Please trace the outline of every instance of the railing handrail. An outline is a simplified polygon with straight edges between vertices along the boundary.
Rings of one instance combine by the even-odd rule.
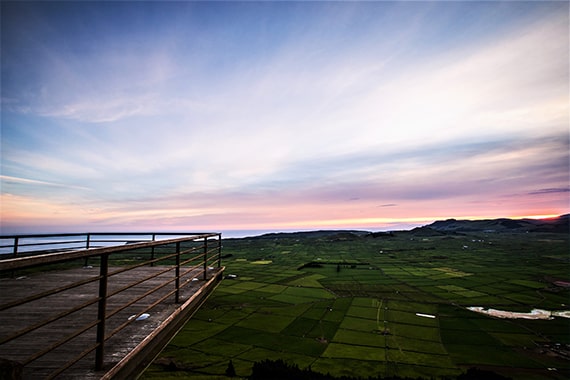
[[[186,241],[190,239],[196,240],[201,239],[206,239],[210,237],[220,237],[221,233],[213,233],[193,234],[193,233],[186,236],[173,239],[167,239],[136,243],[129,244],[128,246],[122,245],[118,245],[106,247],[102,247],[79,249],[75,249],[70,251],[40,254],[34,254],[29,251],[27,256],[6,259],[0,260],[0,272],[10,270],[22,269],[39,265],[48,264],[71,260],[96,256],[133,249],[149,247]]]
[[[158,236],[179,235],[200,235],[213,233],[215,232],[194,231],[190,232],[186,231],[172,232],[173,231],[165,232],[151,232],[139,231],[137,232],[85,232],[63,233],[50,233],[28,234],[16,234],[0,235],[0,238],[29,238],[46,237],[69,236],[82,236],[89,235],[93,236],[98,235],[110,236],[115,235],[119,236],[154,235]]]

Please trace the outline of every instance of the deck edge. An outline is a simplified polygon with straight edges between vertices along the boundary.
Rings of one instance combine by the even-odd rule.
[[[155,359],[166,345],[170,342],[206,300],[222,280],[225,267],[221,267],[221,270],[214,275],[199,291],[194,294],[178,308],[150,334],[122,359],[102,376],[100,380],[125,379],[137,379],[144,371]]]

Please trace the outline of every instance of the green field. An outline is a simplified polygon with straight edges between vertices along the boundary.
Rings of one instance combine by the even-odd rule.
[[[532,307],[554,311],[570,309],[570,289],[554,285],[554,281],[570,281],[570,265],[567,234],[526,233],[482,233],[424,236],[418,237],[412,232],[395,233],[392,237],[375,238],[353,235],[307,237],[302,235],[283,235],[267,238],[227,239],[223,243],[225,273],[238,275],[235,279],[226,278],[192,319],[171,342],[143,375],[143,379],[162,379],[186,377],[205,379],[225,378],[225,371],[231,358],[238,376],[248,377],[254,362],[266,359],[282,359],[301,368],[337,375],[363,376],[392,375],[432,378],[455,376],[471,367],[483,368],[517,379],[566,379],[570,373],[570,320],[563,318],[547,320],[499,319],[469,311],[465,307],[478,306],[529,313]]]

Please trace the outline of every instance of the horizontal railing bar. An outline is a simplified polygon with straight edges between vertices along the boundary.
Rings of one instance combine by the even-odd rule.
[[[193,252],[199,250],[201,250],[203,247],[203,243],[202,245],[195,247],[190,248],[185,250],[181,250],[180,253],[181,255]]]
[[[162,297],[137,314],[137,316],[131,320],[129,320],[125,322],[115,329],[107,336],[106,335],[105,341],[106,341],[115,335],[123,329],[128,325],[136,320],[136,317],[137,317],[151,310],[156,306],[165,300],[173,295],[176,291],[176,289],[173,289]],[[171,283],[173,280],[167,283],[167,284]],[[161,288],[165,285],[162,285]]]
[[[19,242],[17,246],[19,247],[38,246],[51,245],[70,244],[81,243],[85,243],[85,240],[58,240],[60,241],[45,242],[41,242],[25,243]],[[12,244],[10,245],[0,245],[0,248],[9,248],[15,246]]]
[[[69,236],[85,236],[89,234],[87,233],[49,233],[45,234],[24,234],[4,235],[0,235],[0,239],[9,239],[20,238],[18,239],[27,238],[50,237]]]
[[[19,331],[5,338],[0,341],[0,345],[8,342],[19,337],[44,326],[59,319],[67,316],[73,313],[96,303],[99,301],[99,297],[92,299],[85,302],[84,303],[73,308],[55,315],[47,319],[41,321],[33,325]]]
[[[131,320],[128,320],[119,326],[111,332],[105,337],[105,342],[121,331],[127,326],[135,321],[137,317],[151,310],[156,306],[165,300],[170,297],[175,293],[176,293],[176,289],[173,289],[173,290],[169,292],[165,295],[150,305],[142,311],[137,314],[137,316]],[[169,283],[172,282],[171,280]]]
[[[109,277],[122,273],[141,267],[146,266],[149,264],[154,263],[168,259],[176,256],[175,252],[174,254],[170,254],[167,256],[161,257],[156,259],[150,260],[136,264],[132,266],[122,268],[114,271],[108,274],[108,278]]]
[[[208,261],[207,263],[208,267],[211,267],[215,269],[216,264],[218,264],[220,260],[218,259],[214,259],[216,260]]]
[[[129,321],[125,322],[110,333],[105,339],[106,341],[119,332],[129,324],[133,322],[136,318],[144,313],[153,309],[157,305],[162,302],[166,299],[174,294],[178,290],[173,289],[162,297],[137,314]],[[110,313],[107,314],[107,319],[114,315],[151,294],[159,290],[169,284],[175,281],[175,277],[166,282],[148,291],[143,295],[137,299],[132,301],[128,304],[120,308],[114,310]],[[189,273],[194,271],[197,266],[186,271],[179,277],[184,277]],[[180,288],[182,288],[190,283],[190,280],[185,283],[181,284]],[[203,271],[198,271],[197,277],[204,272]]]
[[[168,267],[168,268],[154,274],[146,277],[133,283],[126,285],[123,287],[107,294],[107,298],[109,298],[122,292],[126,290],[142,283],[151,279],[159,276],[175,269],[175,267]]]
[[[200,264],[190,267],[187,268],[189,269],[185,271],[178,277],[182,278],[189,274],[189,273],[194,272],[198,269],[202,268],[202,264]],[[200,271],[199,273],[201,273]],[[195,275],[194,277],[196,277]]]
[[[166,282],[151,289],[141,296],[134,299],[122,307],[118,308],[107,314],[107,319],[115,315],[128,307],[159,290],[175,281],[175,278],[173,278]],[[144,310],[141,314],[145,312],[150,310],[164,300],[175,293],[177,289],[174,289],[165,296],[161,298],[157,301],[152,304]],[[134,320],[137,318],[133,318],[133,319],[122,324],[111,333],[105,337],[105,341],[106,341],[125,327]]]
[[[133,322],[139,316],[151,310],[166,299],[174,294],[178,290],[173,289],[162,297],[150,305],[142,311],[135,315],[135,317],[125,322],[114,330],[107,336],[106,335],[105,341],[106,341],[115,335],[123,329],[129,324]],[[172,279],[166,283],[155,288],[149,291],[151,294],[156,291],[168,284],[173,282],[176,279]],[[189,284],[191,282],[189,281],[180,286],[181,288]],[[198,276],[205,271],[198,271]],[[186,274],[193,270],[190,270],[184,273]],[[121,311],[122,309],[113,314],[113,315]],[[144,295],[141,299],[147,296],[148,295]]]
[[[202,253],[199,254],[193,257],[186,259],[183,263],[185,264],[192,261],[196,260],[203,257],[205,255]],[[183,265],[182,262],[181,265]]]
[[[70,361],[69,361],[62,367],[51,373],[45,380],[50,380],[55,378],[63,372],[72,366],[86,356],[97,348],[98,344],[95,344],[88,347],[77,356]]]
[[[100,239],[102,240],[96,239],[90,239],[90,244],[93,243],[125,243],[125,245],[129,244],[133,244],[136,242],[145,242],[154,241],[150,239],[138,239],[134,240],[130,239],[126,240],[127,239]]]
[[[14,301],[4,304],[0,305],[0,311],[6,310],[10,308],[22,305],[29,302],[49,296],[71,289],[88,284],[92,282],[96,282],[102,278],[99,276],[95,276],[74,283],[57,288],[48,290],[25,298],[20,300]]]
[[[196,275],[195,278],[197,278],[202,274],[205,272],[203,268],[199,269],[201,270],[198,270]]]
[[[216,257],[211,257],[210,259],[209,257],[207,263],[209,264],[214,263],[218,263],[216,262],[220,261],[220,259]]]
[[[161,233],[153,232],[84,232],[80,233],[51,233],[29,234],[22,234],[0,235],[0,239],[27,238],[49,237],[70,236],[117,236],[143,236],[147,235],[164,236],[183,236],[206,235],[210,234],[219,235],[219,233],[205,232],[159,232]]]
[[[23,258],[33,257],[44,254],[73,252],[79,250],[84,249],[84,246],[74,246],[70,247],[62,247],[44,248],[40,250],[29,251],[21,250],[23,251],[18,251],[16,257]],[[0,261],[5,261],[9,259],[2,259],[5,257],[13,258],[15,256],[11,253],[6,254],[0,254]]]
[[[33,355],[21,364],[24,366],[39,358],[44,355],[53,350],[59,347],[78,336],[92,328],[96,326],[100,322],[97,320],[87,324],[82,327],[71,334],[56,342],[51,345],[43,350]]]
[[[215,252],[217,255],[218,249],[218,247],[214,247],[216,248],[208,249],[207,252],[209,254],[213,252]]]
[[[117,246],[95,248],[85,249],[63,253],[53,253],[0,260],[0,271],[20,269],[45,264],[66,261],[81,258],[91,257],[99,255],[125,251],[148,247],[157,246],[173,243],[196,240],[219,235],[212,233],[199,236],[195,236],[161,240]]]
[[[195,258],[199,256],[196,256],[196,257],[185,260],[180,262],[181,267],[194,261]]]
[[[32,246],[55,245],[62,244],[70,244],[81,243],[85,243],[85,240],[57,240],[59,241],[45,242],[25,243],[19,242],[17,247]]]
[[[138,264],[120,269],[112,272],[108,274],[108,277],[128,271],[140,267],[166,260],[177,256],[177,253],[173,253],[154,259],[145,261]],[[197,251],[203,247],[196,247],[196,249],[191,249],[186,251],[182,251],[181,253],[186,252]],[[189,260],[192,260],[204,256],[202,254],[194,257]],[[183,263],[189,262],[188,260]]]
[[[143,299],[149,295],[159,290],[169,284],[175,281],[175,278],[172,278],[164,283],[159,285],[154,288],[151,289],[145,293],[143,295],[133,299],[131,301],[124,305],[106,314],[108,319],[109,318],[113,316],[119,312],[123,310],[137,302]]]

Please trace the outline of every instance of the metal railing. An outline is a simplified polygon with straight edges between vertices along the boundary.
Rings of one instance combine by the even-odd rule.
[[[5,347],[4,354],[12,346],[17,347],[18,341],[27,339],[72,315],[82,314],[81,325],[45,345],[39,345],[36,351],[18,360],[23,368],[81,336],[95,337],[83,350],[49,373],[46,378],[54,378],[70,368],[88,355],[95,352],[94,367],[96,371],[103,369],[106,343],[136,320],[170,298],[176,303],[180,302],[182,288],[201,278],[206,281],[208,271],[221,267],[221,233],[88,233],[59,235],[54,234],[9,236],[0,236],[1,248],[9,248],[11,253],[1,255],[10,257],[0,259],[0,276],[6,281],[15,279],[15,273],[33,275],[55,269],[61,272],[72,269],[100,267],[97,275],[93,275],[93,271],[85,271],[86,275],[38,292],[21,297],[0,293],[0,318],[5,323],[11,313],[20,313],[24,310],[33,310],[34,304],[48,297],[61,297],[72,290],[80,293],[81,302],[71,303],[47,316],[34,320],[23,327],[5,326],[0,335],[0,353]],[[151,271],[140,272],[140,268],[155,266]],[[132,313],[131,319],[123,317]],[[10,239],[13,244],[5,244]],[[85,267],[88,261],[93,264]],[[137,287],[143,290],[132,291]]]
[[[73,250],[94,248],[139,242],[154,241],[168,238],[188,236],[190,233],[178,232],[98,232],[96,233],[77,233],[55,234],[37,234],[15,235],[0,235],[0,259],[4,259],[13,258],[19,256],[34,255],[44,253],[68,251]],[[208,232],[197,232],[190,235],[200,235],[209,234]]]

